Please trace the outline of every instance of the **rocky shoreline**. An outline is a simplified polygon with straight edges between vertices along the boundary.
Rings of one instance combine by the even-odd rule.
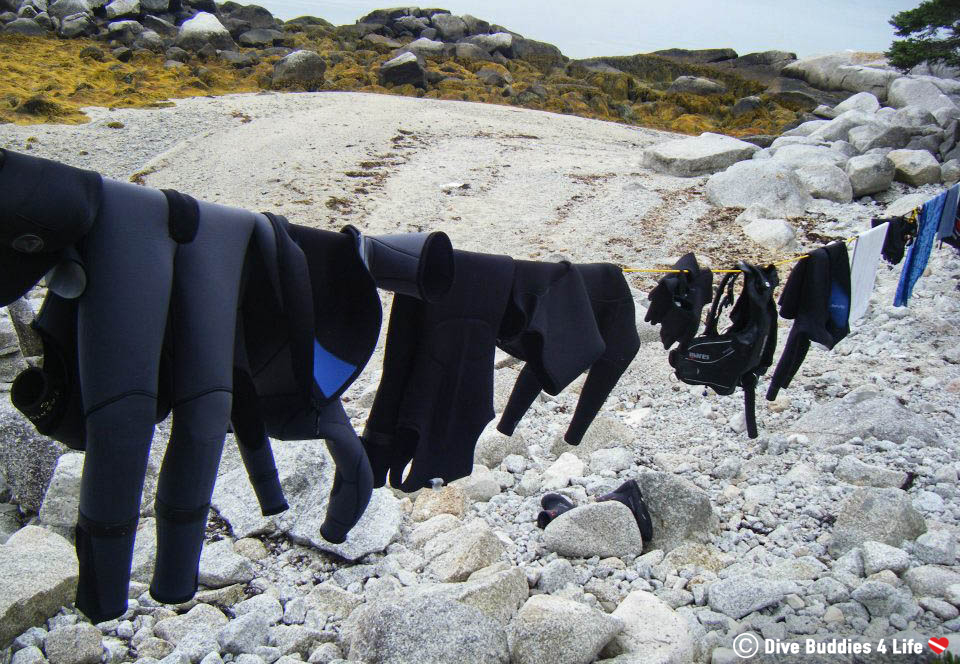
[[[471,16],[455,16],[442,9],[405,8],[374,11],[351,25],[334,26],[321,18],[304,17],[282,22],[260,6],[208,1],[132,0],[5,0],[0,9],[0,35],[9,40],[45,38],[71,39],[90,45],[58,62],[76,75],[31,86],[30,80],[10,87],[6,96],[12,110],[1,117],[16,122],[77,120],[81,105],[146,104],[177,96],[259,89],[351,90],[505,104],[692,133],[709,130],[738,135],[778,133],[818,103],[838,103],[842,96],[778,75],[783,67],[796,59],[793,54],[774,51],[741,56],[726,48],[713,51],[674,51],[626,57],[571,61],[553,46]],[[51,77],[49,55],[45,61],[15,59],[19,66],[33,67]],[[93,63],[110,64],[109,71],[116,74],[116,94],[100,80],[108,75]],[[31,42],[12,42],[17,52],[31,51]],[[133,102],[132,92],[148,97]],[[98,76],[83,77],[85,68]]]

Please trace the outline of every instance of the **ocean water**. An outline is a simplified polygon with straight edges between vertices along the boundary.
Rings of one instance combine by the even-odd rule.
[[[667,48],[734,48],[739,54],[767,50],[793,51],[802,57],[845,50],[885,51],[895,35],[888,21],[893,14],[916,6],[920,0],[805,0],[801,2],[781,0],[595,0],[591,3],[567,0],[448,0],[435,4],[458,15],[467,14],[498,24],[527,37],[555,44],[568,56],[574,58],[642,53]],[[389,2],[332,0],[248,0],[261,4],[283,20],[305,15],[318,16],[339,25],[353,22],[373,9],[391,6]]]

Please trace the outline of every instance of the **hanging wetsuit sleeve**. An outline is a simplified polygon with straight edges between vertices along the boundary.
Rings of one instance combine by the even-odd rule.
[[[337,544],[345,541],[349,532],[361,518],[371,498],[373,486],[373,473],[364,448],[351,425],[340,401],[336,400],[321,408],[317,416],[317,436],[324,439],[336,467],[325,519],[320,528],[321,535],[329,542]]]
[[[524,365],[520,372],[497,426],[497,430],[504,435],[512,436],[519,422],[532,405],[542,390],[542,386],[533,369],[528,365]]]
[[[572,419],[564,438],[571,445],[578,445],[608,397],[639,351],[640,341],[636,326],[636,312],[632,294],[621,270],[614,265],[601,263],[575,266],[582,276],[591,300],[598,328],[605,345],[604,353],[590,368]],[[697,308],[696,318],[698,322],[701,304]],[[712,277],[708,271],[709,282],[700,284],[712,283]]]
[[[388,328],[381,379],[362,437],[363,442],[372,468],[375,488],[386,485],[388,471],[397,461],[400,452],[395,449],[396,437],[396,428],[403,396],[413,370],[421,337],[423,336],[423,304],[414,298],[402,295],[394,295]]]
[[[231,420],[241,456],[251,484],[254,490],[263,515],[269,516],[281,513],[289,508],[279,478],[270,441],[265,429],[252,379],[245,371],[234,369],[234,395],[231,414]]]

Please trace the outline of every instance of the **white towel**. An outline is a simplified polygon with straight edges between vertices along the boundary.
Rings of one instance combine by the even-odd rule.
[[[851,264],[851,298],[849,318],[851,324],[863,316],[869,305],[869,301],[874,287],[877,267],[879,262],[889,223],[884,223],[858,236],[852,255]]]

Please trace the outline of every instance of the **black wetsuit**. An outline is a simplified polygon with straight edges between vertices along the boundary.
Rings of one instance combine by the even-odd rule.
[[[848,321],[850,302],[850,268],[846,243],[838,242],[810,252],[807,258],[798,262],[792,270],[784,286],[779,302],[781,318],[795,319],[771,380],[766,397],[769,401],[775,400],[781,388],[788,387],[803,362],[812,342],[820,343],[830,349],[850,332]]]
[[[634,301],[621,269],[614,265],[603,263],[577,265],[519,262],[513,296],[501,329],[500,348],[525,361],[497,428],[506,435],[512,435],[517,424],[542,390],[552,395],[556,395],[585,370],[589,372],[565,439],[571,445],[579,444],[610,393],[639,350],[640,342],[636,328]],[[550,274],[552,280],[543,279]]]
[[[390,318],[381,382],[362,437],[373,469],[375,486],[384,486],[389,476],[390,486],[411,492],[429,485],[436,477],[448,482],[472,473],[474,448],[485,425],[493,418],[493,369],[496,338],[513,281],[514,261],[509,257],[454,251],[454,279],[449,294],[435,303],[428,303],[403,295],[395,295]],[[409,462],[413,462],[407,478],[402,475]]]
[[[235,396],[233,423],[242,451],[258,450],[261,474],[252,480],[265,513],[269,504],[276,503],[278,512],[284,507],[269,446],[269,437],[281,440],[325,439],[336,469],[325,521],[320,530],[325,540],[340,544],[365,511],[373,490],[372,472],[361,443],[343,409],[338,397],[352,384],[366,364],[376,344],[381,324],[381,307],[375,285],[348,235],[289,224],[285,218],[269,215],[269,233],[257,232],[256,243],[260,249],[248,261],[244,299],[238,337],[243,339],[237,359],[238,390]]]

